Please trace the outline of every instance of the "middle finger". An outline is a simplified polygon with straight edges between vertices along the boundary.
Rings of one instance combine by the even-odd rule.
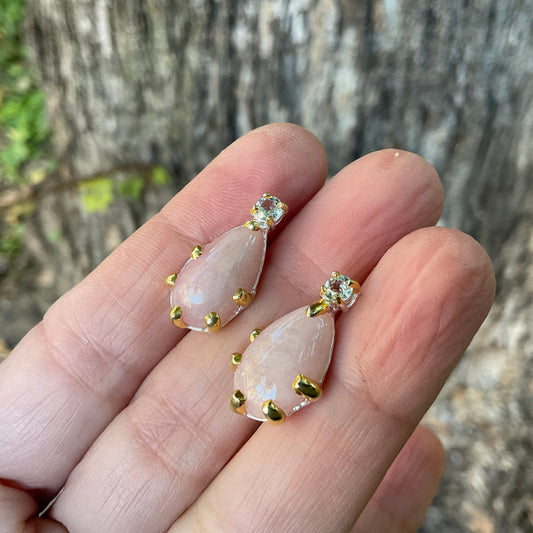
[[[244,348],[250,331],[255,327],[264,326],[288,311],[312,301],[318,294],[317,290],[333,269],[340,269],[355,279],[363,280],[386,250],[400,238],[415,229],[435,223],[442,207],[442,189],[435,172],[423,159],[408,153],[387,150],[367,156],[348,166],[314,197],[281,234],[272,246],[256,303],[215,336],[191,333],[152,372],[133,403],[121,413],[93,446],[71,475],[51,514],[74,532],[142,530],[146,532],[164,531],[194,500],[257,427],[257,423],[229,412],[227,401],[233,389],[227,358],[230,353]]]

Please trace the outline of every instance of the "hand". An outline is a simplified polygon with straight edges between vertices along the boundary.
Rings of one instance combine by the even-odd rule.
[[[349,165],[324,186],[327,169],[324,150],[313,136],[297,126],[276,124],[249,133],[221,153],[204,171],[84,280],[53,305],[40,324],[30,331],[0,368],[0,531],[65,531],[73,533],[170,532],[409,532],[417,529],[436,489],[443,467],[443,450],[434,434],[417,425],[488,312],[493,298],[494,282],[490,260],[476,241],[458,231],[432,226],[440,216],[443,192],[435,170],[419,156],[391,149],[373,153]],[[233,390],[233,376],[228,367],[228,354],[245,348],[249,331],[314,300],[317,289],[334,269],[364,283],[357,304],[337,320],[336,344],[322,399],[277,426],[263,425],[230,412],[227,401]],[[214,336],[176,329],[168,318],[168,294],[163,280],[183,264],[193,243],[206,243],[246,219],[248,209],[265,190],[277,195],[291,206],[284,227],[272,238],[256,302]],[[34,518],[39,508],[65,486],[45,520]]]

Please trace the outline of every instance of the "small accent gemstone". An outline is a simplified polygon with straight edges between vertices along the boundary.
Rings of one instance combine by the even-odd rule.
[[[351,284],[351,279],[347,276],[338,274],[336,277],[331,277],[325,284],[321,293],[324,299],[331,302],[336,305],[352,305],[357,296]]]
[[[283,208],[284,204],[279,198],[272,196],[267,196],[259,199],[251,210],[253,219],[256,221],[261,229],[268,230],[271,225],[276,225],[282,218],[285,213]],[[269,225],[268,219],[270,219],[274,222]]]

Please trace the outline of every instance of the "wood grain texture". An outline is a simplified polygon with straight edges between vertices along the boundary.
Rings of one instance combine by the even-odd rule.
[[[26,27],[47,92],[48,106],[62,160],[74,174],[86,174],[128,162],[163,163],[174,175],[189,179],[234,138],[259,125],[280,120],[300,123],[315,133],[326,146],[332,173],[360,154],[391,145],[424,155],[439,171],[448,191],[444,220],[479,237],[492,253],[500,248],[516,224],[532,171],[533,91],[533,43],[530,35],[533,16],[521,2],[467,2],[450,7],[448,2],[294,0],[288,1],[189,2],[84,0],[32,0]]]

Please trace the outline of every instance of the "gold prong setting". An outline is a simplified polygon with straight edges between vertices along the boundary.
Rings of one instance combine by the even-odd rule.
[[[166,279],[166,284],[171,290],[174,286],[178,275],[176,274],[178,273],[172,273],[174,274],[170,274]]]
[[[288,210],[288,205],[283,202],[278,198],[268,193],[264,193],[262,196],[250,210],[250,214],[252,215],[252,220],[247,221],[245,224],[249,229],[256,230],[260,229],[267,231],[277,225],[281,220]]]
[[[205,316],[205,323],[206,329],[210,332],[215,332],[219,330],[221,326],[220,319],[220,317],[218,313],[213,311],[214,312],[211,312]]]
[[[201,245],[196,245],[191,249],[190,256],[193,260],[195,260],[202,255],[203,250]]]
[[[320,385],[318,383],[302,374],[299,374],[295,379],[292,385],[294,392],[310,401],[315,401],[319,399],[322,393]]]
[[[254,342],[254,341],[259,334],[261,333],[262,329],[260,328],[255,328],[250,334],[250,342]]]
[[[182,313],[182,308],[179,306],[175,306],[171,308],[170,314],[170,318],[173,323],[176,327],[182,328],[186,328],[187,326],[183,318]]]
[[[322,299],[308,306],[306,312],[306,316],[313,318],[314,317],[325,313],[330,310],[330,306],[327,301]]]
[[[237,352],[233,352],[230,357],[229,362],[230,369],[234,372],[237,370],[238,366],[241,362],[242,358],[242,354]]]
[[[354,304],[358,296],[360,290],[360,286],[358,282],[338,272],[334,271],[331,276],[320,289],[321,300],[310,305],[307,310],[307,316],[311,317],[319,315],[329,310],[334,311],[338,309],[348,309]]]
[[[282,409],[277,406],[272,400],[268,400],[263,403],[262,409],[263,413],[267,419],[271,424],[276,425],[282,424],[285,420],[286,416]]]
[[[254,220],[249,220],[245,222],[244,225],[245,226],[252,231],[258,231],[260,228],[259,224]]]
[[[253,293],[247,291],[239,287],[233,296],[233,300],[237,305],[246,307],[252,303],[254,297]]]
[[[230,406],[233,411],[238,414],[244,415],[246,412],[245,405],[246,399],[244,395],[239,389],[235,390],[230,399]]]

